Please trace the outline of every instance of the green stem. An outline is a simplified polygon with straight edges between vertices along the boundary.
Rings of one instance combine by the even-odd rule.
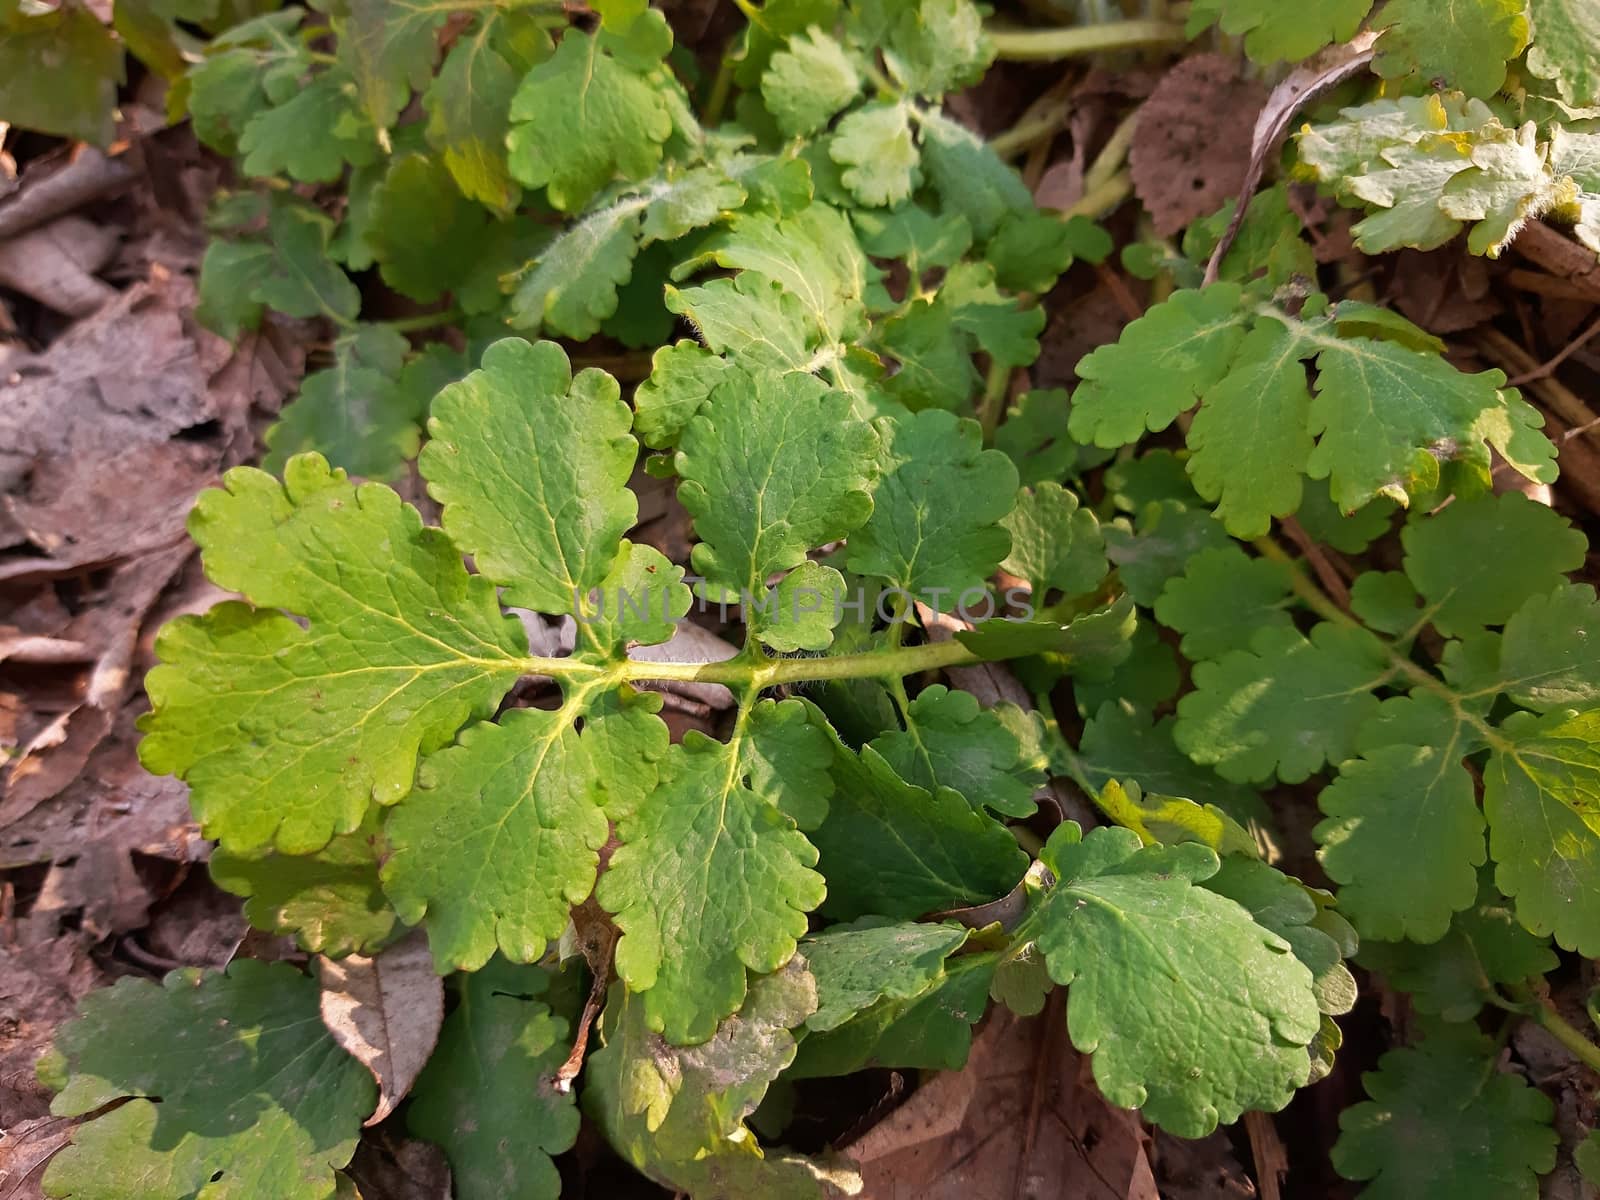
[[[1133,193],[1131,173],[1123,169],[1109,177],[1063,212],[1063,217],[1084,216],[1097,219],[1106,215],[1121,205]]]
[[[1137,109],[1120,122],[1086,172],[1084,178],[1085,195],[1094,194],[1117,178],[1119,172],[1125,164],[1137,129],[1139,114]]]
[[[992,361],[986,378],[985,389],[979,405],[978,416],[985,444],[990,443],[999,424],[1011,376],[1011,367]]]
[[[419,314],[409,317],[387,320],[378,323],[394,331],[403,333],[459,323],[462,315],[458,309],[452,308],[438,312]]]
[[[707,100],[702,113],[702,124],[706,126],[718,125],[731,93],[734,76],[735,65],[734,60],[729,54],[723,54]]]
[[[1445,702],[1459,722],[1470,727],[1492,748],[1505,750],[1509,744],[1494,726],[1464,707],[1456,690],[1410,659],[1392,643],[1373,634],[1386,652],[1392,674],[1403,676],[1409,685],[1433,693]],[[1347,628],[1365,629],[1364,625],[1342,609],[1306,574],[1301,565],[1269,536],[1253,539],[1252,544],[1263,557],[1284,564],[1289,570],[1292,589],[1297,598],[1322,619]]]
[[[1038,142],[1054,133],[1066,123],[1073,109],[1071,101],[1063,100],[991,139],[989,144],[994,153],[1002,158],[1009,158],[1028,149]]]
[[[1187,40],[1183,26],[1167,22],[1147,20],[1129,20],[1082,27],[1032,30],[989,30],[989,38],[1000,59],[1014,61],[1053,61],[1100,52],[1179,44]]]
[[[1593,1071],[1600,1073],[1600,1048],[1560,1015],[1548,1001],[1537,998],[1526,984],[1518,984],[1509,989],[1518,1003],[1507,1003],[1496,996],[1490,997],[1496,1005],[1517,1013],[1541,1026],[1578,1059]]]
[[[702,663],[629,660],[613,664],[601,664],[574,659],[531,656],[516,661],[524,673],[591,684],[654,681],[713,683],[762,690],[785,684],[856,678],[896,678],[925,671],[989,661],[956,640],[912,646],[814,658],[773,658],[742,655],[731,659]],[[504,660],[485,660],[486,665],[504,667]]]

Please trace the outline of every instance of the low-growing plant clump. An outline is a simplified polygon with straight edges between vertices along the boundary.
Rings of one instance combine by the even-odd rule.
[[[1544,977],[1600,952],[1600,614],[1579,529],[1507,482],[1552,483],[1557,449],[1501,370],[1464,371],[1438,338],[1330,277],[1305,232],[1305,196],[1360,211],[1353,237],[1367,254],[1450,243],[1492,257],[1541,216],[1600,253],[1600,22],[1573,0],[1193,1],[1186,30],[1154,15],[1050,30],[1006,29],[968,0],[768,0],[706,70],[643,3],[320,3],[313,9],[183,0],[117,8],[120,43],[84,13],[9,14],[13,56],[44,36],[91,46],[18,120],[100,137],[123,45],[172,77],[171,110],[237,167],[239,186],[214,204],[199,315],[229,337],[276,315],[326,322],[332,347],[270,432],[264,469],[235,468],[190,517],[209,579],[239,597],[162,630],[140,755],[148,769],[187,781],[217,882],[321,965],[250,962],[92,993],[43,1066],[62,1116],[87,1116],[43,1178],[55,1197],[351,1196],[345,1168],[374,1109],[443,1147],[462,1200],[553,1197],[583,1120],[641,1174],[695,1198],[853,1194],[850,1162],[785,1149],[782,1119],[749,1120],[794,1082],[876,1067],[959,1069],[986,1011],[1038,1012],[1062,988],[1066,1030],[1105,1098],[1186,1139],[1287,1103],[1330,1071],[1358,991],[1352,958],[1407,995],[1419,1019],[1343,1115],[1333,1164],[1372,1197],[1535,1197],[1557,1154],[1551,1101],[1496,1061],[1515,1022],[1540,1023],[1589,1069],[1600,1049],[1546,1001]],[[1101,220],[1129,197],[1125,138],[1089,165],[1076,211],[1041,209],[1006,155],[1056,128],[1047,105],[991,145],[944,107],[1001,56],[1044,59],[1233,38],[1267,79],[1360,31],[1373,68],[1310,95],[1287,147],[1259,146],[1254,193],[1166,242],[1146,226],[1123,240],[1122,262],[1151,282],[1152,304],[1077,366],[1077,390],[1013,388],[1039,355],[1046,293],[1119,249]],[[421,945],[453,996],[429,1062],[401,1084],[324,1025],[329,971],[383,972]],[[694,525],[687,558],[632,539],[645,485],[666,479]],[[728,688],[720,736],[668,733],[662,687]],[[1283,872],[1282,806],[1312,806],[1324,890]],[[671,652],[689,613],[740,642],[725,660]],[[440,515],[435,528],[391,487],[413,463]],[[1275,529],[1358,568],[1334,586]],[[369,314],[360,282],[376,275],[415,315]],[[984,690],[964,668],[997,662],[1015,688]]]

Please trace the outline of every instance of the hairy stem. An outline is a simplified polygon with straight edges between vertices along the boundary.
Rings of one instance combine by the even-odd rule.
[[[1081,27],[1032,30],[989,30],[989,38],[1000,59],[1014,61],[1053,61],[1100,52],[1179,44],[1187,41],[1183,26],[1168,22],[1148,20],[1127,20]]]
[[[516,661],[524,673],[572,681],[576,683],[664,681],[711,683],[760,690],[785,684],[857,678],[896,678],[924,671],[991,661],[954,641],[812,658],[778,658],[744,655],[716,662],[654,662],[630,659],[617,664],[600,664],[573,658],[531,656]]]

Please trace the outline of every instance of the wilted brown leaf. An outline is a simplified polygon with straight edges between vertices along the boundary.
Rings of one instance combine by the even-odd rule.
[[[1136,191],[1161,235],[1173,235],[1198,218],[1212,214],[1237,193],[1251,162],[1250,146],[1238,135],[1266,99],[1267,91],[1259,82],[1241,78],[1233,61],[1212,53],[1187,57],[1170,70],[1141,109],[1129,157]]]
[[[1072,1049],[1065,1034],[1059,998],[1039,1016],[1025,1019],[998,1008],[974,1043],[965,1070],[939,1074],[919,1088],[906,1103],[844,1150],[864,1177],[862,1200],[1103,1200],[1160,1200],[1145,1151],[1143,1130],[1135,1114],[1108,1105],[1094,1088],[1087,1060]]]
[[[318,959],[322,1020],[338,1043],[370,1070],[379,1087],[378,1105],[365,1123],[370,1126],[382,1121],[407,1094],[435,1046],[443,1019],[443,981],[434,969],[425,933],[417,931],[373,957],[352,955],[340,960]]]
[[[26,1120],[11,1128],[0,1131],[0,1200],[38,1200],[42,1195],[40,1184],[43,1168],[53,1154],[69,1141],[78,1122],[77,1118],[61,1118],[45,1116]]]

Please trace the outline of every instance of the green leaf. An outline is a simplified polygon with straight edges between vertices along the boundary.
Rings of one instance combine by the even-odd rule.
[[[1187,33],[1192,38],[1211,24],[1219,24],[1223,32],[1231,36],[1243,36],[1246,51],[1255,62],[1270,63],[1285,60],[1296,62],[1309,57],[1329,43],[1345,42],[1354,36],[1372,6],[1372,0],[1309,0],[1305,4],[1289,7],[1276,0],[1196,0],[1191,6]]]
[[[214,241],[208,248],[202,265],[197,315],[222,336],[236,337],[241,327],[255,328],[265,305],[293,317],[326,317],[338,324],[348,325],[360,310],[360,291],[330,258],[329,243],[334,224],[313,208],[279,203],[270,212],[267,243]]]
[[[1232,545],[1223,526],[1201,507],[1190,507],[1179,501],[1167,500],[1148,504],[1137,520],[1136,531],[1130,532],[1122,520],[1102,528],[1108,555],[1128,593],[1140,604],[1153,608],[1169,582],[1183,574],[1189,562],[1199,553]]]
[[[1092,511],[1080,507],[1078,497],[1054,483],[1044,483],[1033,489],[1024,488],[1018,495],[1015,508],[1000,522],[1011,533],[1011,551],[1001,564],[1003,570],[1029,582],[1035,601],[1040,602],[1053,590],[1067,596],[1078,596],[1094,591],[1108,570],[1100,525]]]
[[[57,1117],[85,1116],[117,1100],[125,1102],[75,1128],[71,1144],[52,1159],[43,1179],[44,1194],[86,1200],[158,1200],[208,1191],[219,1197],[281,1196],[293,1200],[321,1200],[334,1192],[334,1170],[348,1163],[376,1093],[372,1078],[360,1063],[343,1052],[321,1023],[316,983],[287,964],[239,960],[223,974],[184,969],[169,974],[161,985],[128,977],[83,999],[78,1016],[59,1031],[55,1045],[70,1075],[51,1107]]]
[[[1356,937],[1348,924],[1333,908],[1330,894],[1310,887],[1259,860],[1235,855],[1223,858],[1220,871],[1205,882],[1205,888],[1232,899],[1249,911],[1256,922],[1284,939],[1311,974],[1318,1007],[1325,1016],[1343,1015],[1353,1008],[1357,999],[1357,983],[1343,959],[1355,949]]]
[[[642,204],[635,201],[619,203],[582,218],[543,249],[518,280],[512,299],[510,324],[528,330],[544,329],[579,341],[591,338],[618,309],[618,288],[630,280],[639,246]]]
[[[1268,533],[1272,519],[1293,513],[1302,503],[1302,479],[1314,446],[1306,425],[1312,403],[1302,359],[1309,352],[1289,328],[1276,320],[1262,319],[1244,338],[1225,377],[1207,389],[1188,433],[1190,475],[1200,496],[1216,504],[1216,514],[1233,536],[1246,539]]]
[[[985,36],[980,8],[966,0],[919,0],[914,4],[886,7],[884,16],[899,9],[898,16],[879,36],[887,35],[883,54],[892,76],[909,90],[922,95],[937,96],[977,83],[995,55]]]
[[[1068,1032],[1075,1047],[1092,1056],[1094,1077],[1103,1095],[1114,1104],[1141,1109],[1145,1118],[1180,1136],[1200,1137],[1249,1109],[1278,1110],[1308,1078],[1310,1063],[1305,1048],[1321,1027],[1310,973],[1283,938],[1261,926],[1238,904],[1198,885],[1216,874],[1220,863],[1214,852],[1198,844],[1141,849],[1135,833],[1103,827],[1083,838],[1076,824],[1068,822],[1054,833],[1040,856],[1057,881],[1039,900],[1017,936],[1036,940],[1054,982],[1068,987]]]
[[[857,332],[862,318],[862,301],[866,291],[867,265],[845,216],[838,210],[821,203],[813,203],[794,213],[778,216],[762,212],[740,214],[731,221],[728,229],[712,237],[699,255],[679,269],[680,276],[709,260],[726,269],[752,272],[775,283],[798,299],[817,333],[830,343]]]
[[[1340,1117],[1341,1136],[1331,1152],[1335,1168],[1346,1178],[1370,1182],[1362,1194],[1370,1200],[1412,1200],[1417,1196],[1447,1195],[1467,1200],[1534,1200],[1540,1194],[1538,1177],[1555,1167],[1557,1134],[1550,1124],[1555,1111],[1549,1099],[1519,1077],[1498,1071],[1494,1043],[1469,1025],[1435,1028],[1419,1048],[1392,1049],[1379,1060],[1379,1069],[1362,1076],[1369,1100],[1345,1110]]]
[[[960,925],[896,923],[880,918],[870,917],[845,925],[837,925],[802,942],[801,951],[816,981],[819,1007],[805,1020],[808,1031],[821,1032],[836,1029],[884,998],[904,1000],[918,996],[944,974],[946,959],[965,943],[970,932]]]
[[[52,10],[44,5],[29,6],[25,17],[19,4],[3,17],[4,35],[0,39],[0,110],[6,121],[21,128],[108,146],[115,133],[114,115],[117,88],[124,78],[122,49],[109,30],[88,8],[65,2]]]
[[[264,305],[252,295],[256,285],[272,269],[273,253],[269,246],[253,242],[235,242],[215,237],[207,246],[201,262],[195,316],[207,328],[231,341],[237,340],[243,330],[257,328],[264,314]]]
[[[836,789],[826,821],[812,834],[828,886],[823,911],[834,919],[851,920],[870,914],[913,920],[928,913],[985,903],[1011,891],[1026,869],[1028,860],[1005,827],[945,788],[931,793],[902,780],[876,750],[866,745],[858,756],[840,746],[834,765]]]
[[[1033,362],[1039,355],[1038,336],[1044,328],[1045,317],[1042,309],[1035,306],[1021,307],[1016,297],[1002,295],[995,285],[994,269],[986,263],[961,263],[950,269],[942,281],[938,303],[949,309],[954,327],[969,335],[977,346],[990,356],[991,361],[1006,366],[1025,366]]]
[[[273,854],[257,857],[241,856],[220,848],[213,852],[209,866],[212,881],[225,890],[247,898],[243,912],[255,928],[277,935],[293,935],[304,950],[339,958],[350,953],[375,954],[397,930],[398,919],[379,885],[377,823],[369,818],[366,828],[335,838],[316,854],[300,856]]]
[[[1379,498],[1350,513],[1345,513],[1333,501],[1327,485],[1313,485],[1306,489],[1301,506],[1294,516],[1315,542],[1329,546],[1345,554],[1359,554],[1387,533],[1397,506],[1391,498]]]
[[[557,1090],[551,1077],[569,1053],[567,1022],[534,997],[546,991],[547,979],[539,968],[512,969],[498,963],[458,980],[459,1001],[441,1029],[438,1045],[415,1084],[406,1117],[410,1131],[441,1146],[449,1162],[454,1193],[458,1200],[498,1200],[510,1196],[532,1200],[556,1200],[562,1184],[551,1157],[572,1147],[581,1122],[571,1093]]]
[[[510,105],[511,130],[507,136],[512,176],[528,187],[545,187],[553,206],[565,212],[579,212],[601,188],[617,177],[635,182],[653,173],[662,160],[662,145],[673,130],[672,116],[660,85],[648,76],[672,48],[672,34],[663,15],[651,9],[621,37],[604,29],[589,35],[573,29],[564,34],[553,56],[533,68],[523,79]]]
[[[615,983],[601,1021],[602,1048],[593,1054],[586,1069],[585,1109],[615,1150],[641,1171],[662,1184],[704,1200],[732,1200],[752,1196],[817,1200],[823,1193],[819,1168],[796,1156],[778,1155],[768,1158],[744,1124],[774,1080],[795,1058],[794,1030],[817,1008],[817,988],[802,959],[796,958],[780,971],[753,981],[742,1010],[722,1021],[708,1041],[686,1050],[667,1045],[652,1033],[643,999]]]
[[[282,472],[291,457],[309,451],[318,452],[339,468],[370,479],[393,478],[416,453],[420,444],[419,411],[394,377],[362,360],[356,336],[339,339],[332,367],[305,376],[298,396],[281,410],[278,422],[268,429],[265,441],[269,450],[261,465],[269,471]]]
[[[1334,501],[1348,513],[1383,495],[1404,503],[1408,493],[1429,490],[1437,484],[1439,467],[1433,449],[1487,468],[1491,445],[1527,477],[1549,483],[1555,477],[1551,446],[1538,431],[1542,418],[1514,392],[1500,392],[1505,377],[1497,370],[1464,375],[1436,354],[1419,352],[1394,342],[1349,337],[1323,349],[1317,360],[1320,373],[1311,411],[1311,431],[1319,439],[1306,467],[1311,478],[1330,478]]]
[[[1235,544],[1201,551],[1189,559],[1184,574],[1168,582],[1154,608],[1158,621],[1182,634],[1181,648],[1185,656],[1194,661],[1221,657],[1230,651],[1247,649],[1257,631],[1264,628],[1293,629],[1293,622],[1287,610],[1292,598],[1290,569],[1286,564],[1248,556]]]
[[[851,214],[862,248],[874,258],[905,260],[910,275],[919,279],[927,270],[952,267],[966,255],[972,244],[972,230],[966,218],[958,213],[933,213],[921,205],[911,203],[886,211],[859,210]]]
[[[374,128],[357,106],[354,83],[343,69],[335,67],[323,71],[285,100],[256,114],[244,127],[239,139],[242,172],[255,177],[286,175],[303,183],[326,183],[337,179],[348,165],[361,166],[373,161],[380,152]]]
[[[1577,714],[1558,713],[1543,719],[1513,719],[1503,727],[1510,744],[1496,749],[1484,770],[1484,811],[1490,826],[1490,854],[1497,865],[1496,883],[1514,901],[1520,922],[1537,935],[1552,934],[1559,945],[1590,956],[1600,952],[1600,838],[1594,826],[1600,814],[1600,710]]]
[[[946,210],[964,215],[978,240],[990,239],[1008,215],[1034,212],[1033,196],[1018,174],[973,133],[936,110],[921,111],[918,119],[922,134],[923,170]]]
[[[790,39],[785,47],[772,56],[759,84],[763,100],[785,134],[797,136],[816,133],[858,96],[862,84],[856,62],[835,39],[815,27]]]
[[[958,328],[954,311],[941,294],[932,298],[913,301],[909,307],[883,321],[877,331],[880,352],[894,361],[898,369],[885,381],[884,390],[908,409],[938,408],[953,411],[964,408],[981,385],[981,377],[971,357],[976,348],[971,337]]]
[[[1023,486],[1060,481],[1077,475],[1080,470],[1104,460],[1102,455],[1092,448],[1081,447],[1066,434],[1071,407],[1067,392],[1063,389],[1025,391],[1007,411],[1004,420],[994,434],[994,446],[1011,457]]]
[[[169,622],[157,640],[158,665],[146,681],[155,710],[142,720],[141,760],[152,772],[178,775],[190,784],[192,807],[209,835],[240,853],[273,844],[284,853],[308,853],[357,828],[372,801],[391,804],[410,789],[417,756],[447,744],[470,717],[488,717],[518,677],[525,639],[518,622],[501,614],[491,582],[465,572],[457,549],[383,485],[354,486],[316,455],[290,460],[284,484],[254,469],[238,468],[224,476],[224,488],[202,493],[189,523],[210,577],[224,589],[243,593],[251,604],[225,602],[204,615]],[[275,608],[307,618],[304,626]]]
[[[1529,0],[1535,38],[1527,58],[1528,69],[1538,77],[1555,81],[1564,99],[1573,107],[1592,107],[1600,103],[1600,16],[1584,0]]]
[[[805,831],[811,831],[825,819],[833,786],[831,771],[835,747],[824,717],[806,701],[792,698],[783,701],[761,700],[751,709],[740,746],[739,769],[747,775],[750,788],[770,801]]]
[[[480,21],[475,30],[455,41],[421,99],[428,116],[426,134],[429,144],[439,152],[462,194],[504,214],[514,208],[520,193],[510,171],[505,143],[511,103],[520,79],[549,48],[548,35],[536,28],[527,31],[510,13],[500,13]]]
[[[623,932],[615,954],[618,974],[631,991],[640,993],[647,1024],[675,1044],[693,1044],[711,1036],[719,1021],[738,1010],[746,997],[746,972],[772,972],[789,959],[807,926],[805,914],[823,901],[824,878],[814,871],[818,852],[777,807],[749,787],[736,767],[738,746],[713,742],[692,732],[665,762],[662,785],[618,825],[621,841],[595,894]]]
[[[394,159],[372,198],[372,224],[366,235],[379,264],[384,281],[400,293],[425,304],[460,285],[466,268],[485,252],[488,238],[487,216],[479,206],[464,198],[442,161],[420,154],[410,154]]]
[[[1287,783],[1301,782],[1328,762],[1337,764],[1352,755],[1357,731],[1377,710],[1379,702],[1372,690],[1387,679],[1390,668],[1382,646],[1366,631],[1325,623],[1315,626],[1309,639],[1291,628],[1264,628],[1252,639],[1251,648],[1194,667],[1195,690],[1180,701],[1174,735],[1178,745],[1198,763],[1214,766],[1223,777],[1240,782],[1262,782],[1275,775]]]
[[[713,596],[720,587],[734,594],[760,595],[770,574],[797,566],[810,550],[855,531],[873,510],[871,496],[876,438],[871,427],[851,416],[850,399],[811,376],[763,374],[746,378],[732,377],[717,386],[703,410],[685,429],[674,463],[681,481],[677,497],[694,519],[698,543],[691,558]]]
[[[808,329],[802,301],[779,285],[749,272],[728,280],[715,280],[699,287],[685,289],[667,288],[665,302],[669,310],[688,319],[710,349],[753,369],[761,368],[809,374],[816,334]]]
[[[188,105],[198,139],[223,154],[235,154],[239,135],[252,118],[274,103],[282,103],[299,90],[300,82],[310,64],[309,51],[296,35],[304,10],[292,6],[281,11],[265,13],[222,32],[208,44],[204,58],[190,67],[188,74]]]
[[[766,646],[781,653],[826,650],[833,642],[833,631],[842,616],[842,607],[847,598],[843,576],[833,568],[806,561],[787,573],[775,588],[769,589],[764,604],[749,605],[747,616],[753,634]]]
[[[919,156],[912,138],[908,108],[904,102],[870,104],[852,112],[842,119],[829,143],[829,155],[843,167],[842,182],[862,204],[869,206],[894,206],[908,197],[919,182]]]
[[[424,87],[431,79],[438,46],[437,31],[448,12],[423,0],[348,0],[345,16],[338,28],[339,60],[348,68],[368,120],[378,130],[390,129],[410,99],[412,90]]]
[[[1593,587],[1585,584],[1566,584],[1547,595],[1533,595],[1509,618],[1501,642],[1501,673],[1503,689],[1519,704],[1540,712],[1569,707],[1588,707],[1600,700],[1600,610]]]
[[[880,735],[869,744],[903,780],[932,792],[944,788],[960,793],[975,810],[986,808],[1010,817],[1025,817],[1035,812],[1034,793],[1047,779],[1038,764],[1025,759],[1023,746],[995,710],[981,709],[975,696],[935,684],[924,689],[905,711],[906,729]]]
[[[1439,79],[1474,96],[1492,96],[1505,84],[1507,61],[1518,57],[1528,44],[1530,31],[1525,0],[1478,0],[1440,5],[1423,0],[1396,0],[1382,9],[1374,26],[1384,31],[1374,63],[1375,72],[1389,80],[1413,75],[1435,87]]]
[[[1080,714],[1088,715],[1107,702],[1153,710],[1174,697],[1179,690],[1180,676],[1177,651],[1159,636],[1155,622],[1141,620],[1132,630],[1127,657],[1107,672],[1096,672],[1091,679],[1079,672],[1072,691]],[[1031,678],[1023,681],[1036,688],[1041,682]],[[1024,672],[1031,675],[1029,668],[1025,666]]]
[[[1098,348],[1078,363],[1077,373],[1084,382],[1074,397],[1070,430],[1075,439],[1109,447],[1135,442],[1147,431],[1157,432],[1164,429],[1226,375],[1244,337],[1246,322],[1239,285],[1221,283],[1201,291],[1180,291],[1127,326],[1118,341]]]
[[[786,1073],[786,1078],[801,1079],[845,1075],[873,1067],[959,1071],[967,1063],[972,1041],[972,1028],[988,1010],[988,990],[997,973],[995,954],[968,954],[950,958],[941,973],[913,996],[883,998],[839,1026],[825,1031],[808,1030],[793,1064]]]
[[[1414,519],[1402,532],[1406,571],[1433,612],[1432,623],[1444,634],[1467,634],[1479,626],[1504,624],[1528,599],[1546,595],[1585,562],[1586,538],[1560,515],[1516,491],[1501,495],[1454,501],[1435,516]]]
[[[1103,787],[1109,780],[1138,781],[1147,793],[1188,798],[1201,806],[1214,805],[1234,819],[1245,824],[1261,810],[1260,802],[1251,789],[1228,781],[1209,768],[1197,764],[1178,749],[1172,734],[1176,719],[1170,716],[1153,721],[1149,714],[1109,700],[1098,708],[1085,726],[1079,749],[1081,767],[1093,785]]]
[[[1340,902],[1365,937],[1392,941],[1404,938],[1432,943],[1445,935],[1453,913],[1471,905],[1477,893],[1477,868],[1485,861],[1484,821],[1475,801],[1473,782],[1461,760],[1470,748],[1453,739],[1440,745],[1387,745],[1368,750],[1361,759],[1342,764],[1338,778],[1320,794],[1318,803],[1327,817],[1314,831],[1321,848],[1319,858],[1330,877],[1340,884]]]
[[[983,449],[981,431],[977,423],[940,410],[880,421],[885,471],[877,486],[870,518],[850,541],[847,560],[851,571],[877,576],[942,612],[955,606],[966,593],[985,590],[985,582],[1010,550],[1011,535],[998,524],[1015,505],[1017,473],[1004,453]]]
[[[419,462],[433,497],[443,505],[443,526],[461,550],[472,555],[479,573],[506,588],[507,603],[550,614],[574,612],[576,601],[604,582],[617,556],[620,537],[637,519],[637,500],[627,488],[638,450],[629,432],[631,417],[614,379],[593,367],[573,376],[565,353],[555,343],[504,339],[485,350],[480,369],[441,392],[434,402],[430,441]],[[560,454],[541,452],[559,445]]]
[[[570,908],[586,899],[594,885],[600,848],[609,836],[596,770],[574,727],[570,710],[515,709],[496,722],[466,729],[456,744],[425,759],[416,789],[390,813],[385,830],[392,849],[383,867],[383,885],[404,921],[414,925],[426,915],[430,947],[441,974],[453,969],[477,970],[499,949],[513,962],[535,962],[567,926]],[[656,757],[666,751],[663,725]]]
[[[1075,216],[1064,220],[1052,213],[1037,212],[1007,217],[985,249],[985,258],[995,268],[997,283],[1011,292],[1046,293],[1077,259],[1098,263],[1108,257],[1113,247],[1111,237],[1102,227],[1085,217]]]
[[[1492,885],[1492,872],[1483,872],[1475,905],[1456,913],[1444,938],[1427,946],[1409,942],[1364,942],[1360,956],[1362,964],[1383,974],[1391,986],[1407,992],[1418,1010],[1455,1022],[1472,1020],[1494,993],[1495,984],[1518,984],[1554,970],[1559,962],[1546,940],[1529,933],[1518,921],[1512,909]]]
[[[661,347],[653,353],[651,374],[636,390],[633,398],[635,431],[646,445],[659,449],[674,447],[684,428],[705,403],[714,388],[733,367],[728,360],[708,351],[697,343],[689,340],[680,340],[674,344]]]

